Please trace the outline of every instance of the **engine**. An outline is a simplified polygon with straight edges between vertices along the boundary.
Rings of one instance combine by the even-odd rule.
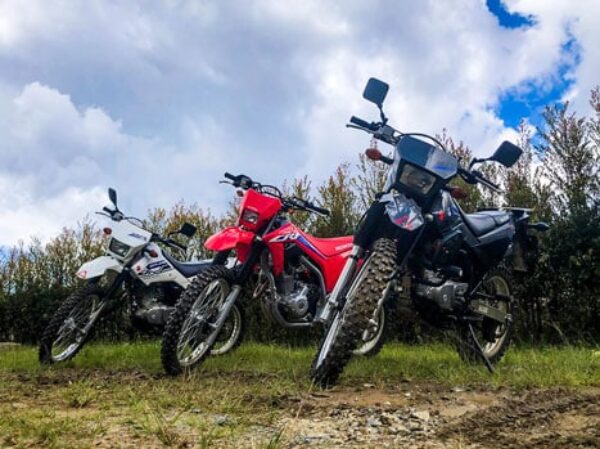
[[[168,300],[167,295],[163,287],[156,287],[152,286],[148,287],[136,288],[134,298],[132,314],[135,322],[156,327],[161,327],[165,325],[172,310],[172,306],[167,304]]]
[[[283,274],[283,282],[280,282],[280,289],[279,304],[285,316],[288,320],[297,320],[305,318],[309,314],[313,316],[316,310],[316,304],[319,298],[319,288],[309,281],[299,279],[303,273],[296,272],[295,275]]]
[[[414,284],[414,293],[417,297],[432,301],[438,305],[441,309],[450,311],[464,304],[464,296],[467,292],[468,288],[468,283],[457,282],[450,280],[443,281],[430,272],[426,272],[425,277],[422,281]]]

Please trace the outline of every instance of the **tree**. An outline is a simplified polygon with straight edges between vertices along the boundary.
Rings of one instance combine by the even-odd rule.
[[[590,205],[598,203],[600,166],[600,149],[598,145],[600,106],[598,99],[598,89],[592,95],[591,103],[596,111],[596,118],[588,121],[585,117],[577,117],[575,113],[569,112],[569,103],[547,107],[544,112],[545,127],[538,130],[540,141],[536,148],[542,162],[543,174],[554,191],[553,204],[556,210],[562,213],[572,213],[578,210],[587,209]]]
[[[364,153],[359,153],[359,161],[357,165],[358,174],[351,179],[350,183],[356,194],[356,196],[359,201],[358,207],[364,212],[372,203],[377,193],[382,192],[386,181],[389,168],[386,164],[368,159]]]
[[[349,172],[349,164],[342,164],[336,169],[335,174],[331,176],[318,189],[321,205],[330,210],[330,217],[320,217],[315,220],[314,231],[317,235],[324,237],[330,237],[353,234],[361,214],[357,210],[356,203],[357,196],[352,187],[352,179]]]

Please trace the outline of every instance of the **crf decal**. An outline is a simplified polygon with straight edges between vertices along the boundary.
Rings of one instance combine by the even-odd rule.
[[[288,233],[277,236],[273,238],[268,242],[270,243],[280,243],[288,241],[293,241],[297,240],[300,236],[301,235],[297,232],[290,232],[292,233]]]

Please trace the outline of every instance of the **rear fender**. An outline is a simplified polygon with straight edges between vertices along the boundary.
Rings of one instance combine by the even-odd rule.
[[[246,231],[236,226],[232,226],[224,229],[208,238],[203,246],[209,250],[219,252],[235,249],[238,254],[238,258],[240,258],[247,254],[255,236],[254,232]]]
[[[75,275],[81,279],[88,280],[103,276],[108,271],[112,271],[118,273],[122,272],[123,265],[113,257],[109,256],[101,256],[83,264]]]

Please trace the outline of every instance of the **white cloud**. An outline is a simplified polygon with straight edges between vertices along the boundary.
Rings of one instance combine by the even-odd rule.
[[[403,130],[437,133],[446,127],[455,139],[464,140],[478,155],[490,153],[502,139],[515,137],[494,111],[502,94],[510,90],[553,86],[559,65],[569,62],[562,46],[573,36],[582,50],[581,63],[568,74],[575,80],[568,95],[578,108],[586,108],[587,95],[600,71],[600,32],[593,19],[600,15],[599,2],[506,0],[511,11],[535,16],[535,26],[518,29],[503,29],[482,1],[362,1],[289,3],[272,0],[205,2],[168,1],[140,6],[130,2],[93,3],[65,0],[59,2],[4,0],[0,4],[0,194],[12,200],[3,204],[4,235],[0,234],[0,246],[38,231],[40,223],[52,231],[99,207],[97,195],[109,185],[117,187],[124,206],[141,216],[148,207],[167,206],[181,198],[223,211],[232,192],[216,183],[223,171],[242,172],[275,185],[290,177],[308,173],[317,184],[342,161],[352,161],[368,143],[368,136],[343,128],[351,114],[375,120],[378,111],[360,98],[365,81],[372,75],[390,82],[391,88],[385,107],[391,123]],[[57,201],[66,203],[60,213],[53,211]],[[17,180],[20,194],[13,192]]]
[[[570,36],[574,38],[581,54],[581,60],[568,75],[573,81],[572,88],[564,95],[565,99],[571,100],[576,109],[582,113],[587,113],[591,110],[588,103],[590,90],[600,84],[600,29],[598,25],[598,17],[600,17],[600,2],[585,0],[557,0],[550,2],[531,0],[505,0],[510,10],[524,14],[530,14],[537,17],[546,39],[550,39],[559,34],[561,29],[567,30]]]
[[[98,205],[107,203],[105,190],[99,188],[83,189],[70,187],[49,198],[33,197],[30,181],[4,175],[0,177],[0,235],[2,244],[15,244],[20,241],[27,243],[32,236],[46,241],[55,235],[64,227],[73,227],[94,209],[99,209]]]
[[[110,186],[121,187],[121,205],[127,213],[143,215],[146,209],[156,206],[169,207],[181,197],[193,201],[188,186],[223,156],[202,150],[207,138],[202,141],[190,131],[189,145],[194,151],[183,148],[176,150],[163,145],[158,141],[124,133],[120,122],[112,119],[102,109],[94,107],[78,109],[68,96],[36,82],[26,86],[21,93],[3,108],[7,119],[0,127],[4,142],[0,174],[0,245],[14,243],[33,234],[45,239],[57,233],[63,226],[74,226],[81,217],[101,208],[106,202],[106,188]],[[199,197],[202,190],[199,188],[191,192]]]

